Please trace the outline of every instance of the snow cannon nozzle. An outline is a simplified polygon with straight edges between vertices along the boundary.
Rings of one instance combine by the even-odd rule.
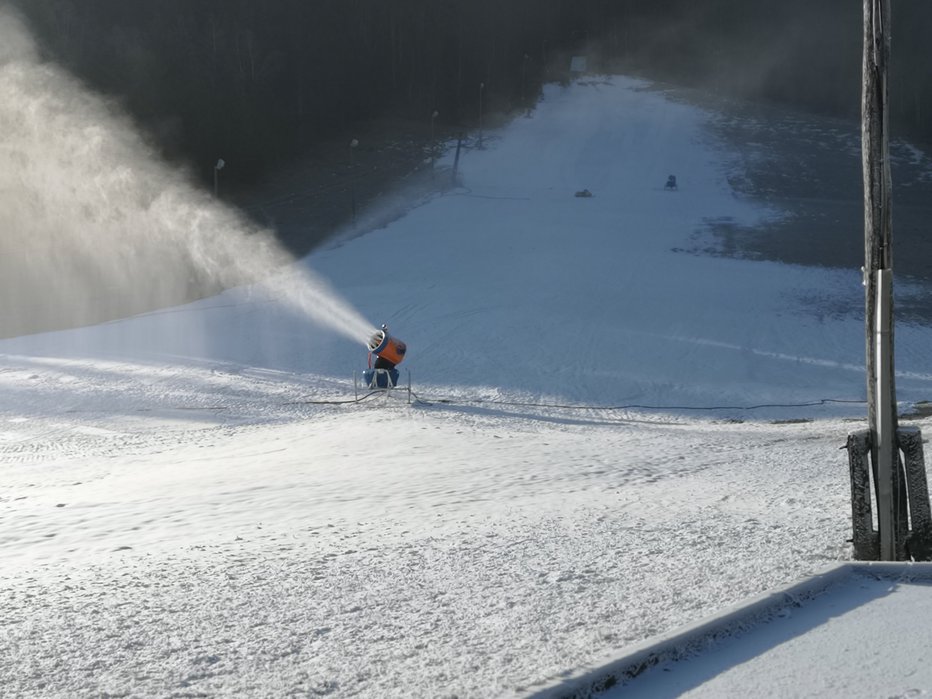
[[[374,353],[379,346],[384,342],[386,335],[385,329],[383,325],[383,329],[377,331],[372,335],[367,344],[369,351]]]

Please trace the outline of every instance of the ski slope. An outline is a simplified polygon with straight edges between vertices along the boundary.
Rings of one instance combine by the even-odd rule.
[[[310,320],[279,295],[280,285],[243,287],[191,304],[91,327],[0,341],[0,557],[1,681],[12,696],[152,695],[521,696],[608,653],[849,557],[850,506],[844,438],[865,419],[862,318],[828,311],[862,295],[859,270],[801,267],[696,254],[691,241],[710,219],[750,226],[790,213],[738,197],[727,184],[739,163],[708,127],[718,117],[633,78],[614,77],[547,87],[537,110],[494,132],[462,156],[458,187],[425,199],[400,220],[362,235],[348,231],[295,266],[320,275],[374,325],[384,322],[408,344],[413,400],[403,390],[354,402],[353,373],[365,367],[365,337],[356,343]],[[906,404],[932,396],[929,327],[897,327],[898,397]],[[679,191],[663,191],[670,173],[677,174]]]

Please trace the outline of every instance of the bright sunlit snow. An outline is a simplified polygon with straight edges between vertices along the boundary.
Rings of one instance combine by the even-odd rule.
[[[422,204],[386,228],[349,236],[297,264],[330,281],[319,302],[356,310],[375,326],[383,322],[409,346],[400,390],[355,403],[353,374],[366,367],[366,349],[287,302],[282,279],[109,324],[0,341],[0,582],[0,681],[14,695],[180,694],[483,697],[526,693],[618,649],[850,556],[850,495],[844,446],[847,433],[865,424],[862,317],[830,312],[863,297],[859,270],[798,267],[696,254],[690,241],[709,219],[747,225],[784,215],[735,196],[725,177],[737,163],[706,126],[714,116],[634,79],[612,78],[548,87],[539,106],[462,154],[459,186]],[[906,325],[897,327],[898,398],[912,403],[932,396],[932,331]],[[676,174],[679,191],[664,191],[667,175]]]

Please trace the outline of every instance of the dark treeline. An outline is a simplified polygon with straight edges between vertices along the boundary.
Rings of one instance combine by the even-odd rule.
[[[239,0],[163,0],[147,2],[128,0],[14,0],[50,57],[61,62],[92,87],[117,97],[169,155],[181,156],[200,167],[206,177],[219,154],[235,165],[228,177],[260,172],[300,152],[311,142],[346,132],[353,123],[389,114],[428,121],[435,109],[444,124],[474,125],[481,82],[486,109],[507,109],[535,96],[550,46],[572,31],[566,30],[569,3],[535,0]]]
[[[855,116],[860,106],[861,3],[854,0],[426,0],[162,0],[7,0],[27,18],[48,58],[61,62],[91,87],[117,97],[168,156],[187,161],[206,179],[219,155],[239,165],[230,178],[252,179],[300,154],[315,141],[347,134],[354,123],[389,115],[427,122],[435,109],[442,124],[474,128],[480,99],[488,111],[505,111],[533,103],[544,80],[564,78],[572,53],[588,53],[591,69],[617,67],[658,78],[753,98],[771,99],[842,116]],[[895,7],[892,95],[893,123],[899,133],[932,141],[932,54],[925,45],[925,34],[932,25],[932,4],[926,0],[899,0]]]

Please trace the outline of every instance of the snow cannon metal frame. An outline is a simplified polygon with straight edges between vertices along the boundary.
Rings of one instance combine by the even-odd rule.
[[[399,373],[395,367],[404,360],[407,348],[405,343],[389,334],[387,326],[383,324],[380,330],[376,331],[369,340],[367,344],[369,352],[369,366],[363,373],[363,383],[369,390],[383,390],[390,391],[398,385]],[[408,372],[408,392],[410,401],[410,372]],[[373,356],[377,357],[373,365]]]

